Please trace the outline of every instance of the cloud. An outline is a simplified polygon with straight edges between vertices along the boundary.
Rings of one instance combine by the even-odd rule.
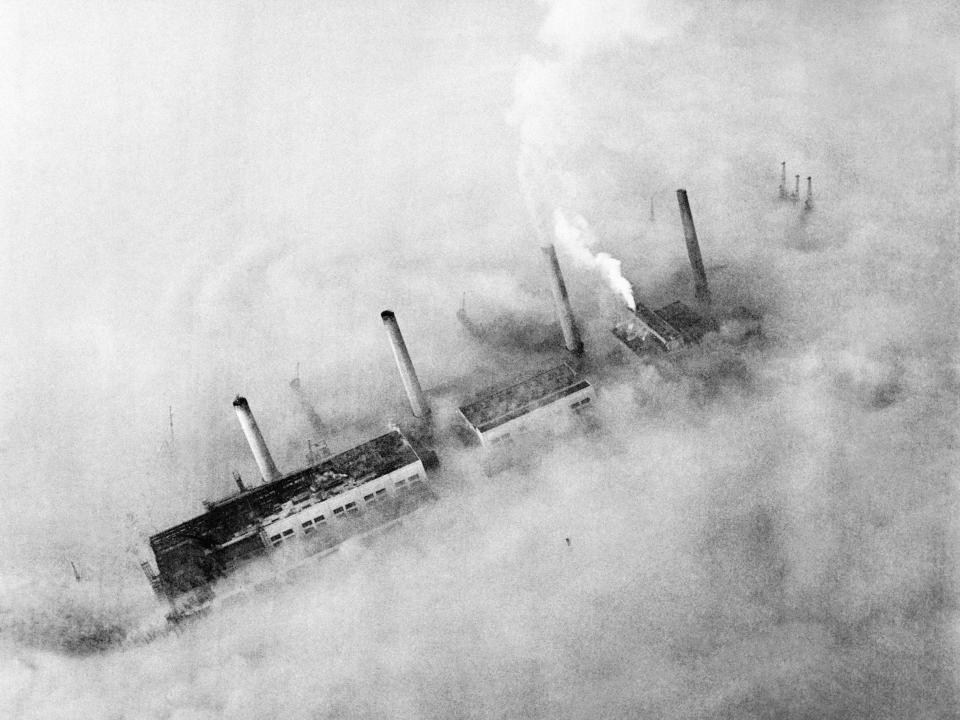
[[[17,62],[3,77],[6,168],[0,191],[17,202],[4,210],[3,369],[0,457],[10,501],[3,504],[0,615],[0,713],[22,718],[409,717],[915,717],[956,715],[956,317],[951,114],[951,18],[913,5],[733,4],[581,3],[564,1],[537,8],[410,3],[388,14],[337,4],[256,11],[252,6],[133,8],[80,16],[23,6],[13,9]],[[130,511],[145,532],[199,513],[201,499],[229,492],[232,468],[255,474],[228,402],[245,392],[272,448],[293,441],[281,464],[292,466],[307,428],[285,386],[299,360],[306,390],[344,448],[406,410],[377,312],[396,309],[425,388],[443,387],[445,407],[489,380],[499,382],[545,362],[521,343],[465,343],[455,314],[464,291],[478,323],[500,314],[522,327],[542,327],[551,305],[516,176],[517,140],[556,160],[557,174],[542,186],[570,212],[589,218],[597,248],[620,260],[623,277],[654,304],[693,296],[672,190],[688,188],[717,308],[745,305],[762,313],[763,340],[732,346],[713,339],[690,355],[650,364],[616,351],[603,280],[561,258],[600,394],[596,427],[530,447],[524,466],[487,479],[472,452],[444,446],[437,501],[376,542],[346,544],[307,579],[173,634],[149,638],[159,612],[126,547],[138,534],[122,518]],[[775,197],[781,159],[790,170],[814,176],[816,209],[807,216]],[[174,406],[176,455],[157,456]],[[85,652],[114,631],[129,641],[108,651]],[[78,586],[67,575],[72,558],[89,578]]]

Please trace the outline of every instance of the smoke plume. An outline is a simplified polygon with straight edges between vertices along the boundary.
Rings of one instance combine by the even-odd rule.
[[[590,249],[596,242],[596,238],[585,219],[577,214],[569,221],[563,210],[558,208],[554,214],[555,234],[561,245],[579,264],[594,268],[608,284],[610,288],[631,310],[635,310],[636,306],[631,285],[621,274],[621,262],[604,252],[594,254]]]

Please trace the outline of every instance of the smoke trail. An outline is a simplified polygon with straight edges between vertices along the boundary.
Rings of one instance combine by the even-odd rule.
[[[590,247],[596,243],[596,237],[586,220],[580,215],[574,215],[572,222],[561,208],[557,208],[554,213],[554,222],[555,234],[564,249],[581,265],[595,269],[604,279],[615,294],[633,311],[636,307],[631,284],[621,273],[621,262],[606,252],[594,253]]]
[[[597,243],[597,238],[586,219],[575,213],[571,221],[563,207],[555,206],[553,212],[553,234],[562,247],[581,267],[595,271],[601,276],[613,292],[632,310],[636,308],[631,284],[622,274],[620,261],[606,252],[594,253],[591,247]],[[558,205],[556,200],[551,202],[540,198],[555,198],[560,196],[563,181],[559,165],[555,160],[547,162],[542,153],[525,144],[521,149],[517,165],[519,184],[524,201],[538,240],[541,245],[551,244],[550,235],[545,228],[547,212],[545,207],[548,203]]]

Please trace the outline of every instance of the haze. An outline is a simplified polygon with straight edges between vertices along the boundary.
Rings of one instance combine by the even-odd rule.
[[[412,2],[0,4],[0,329],[0,471],[0,715],[17,718],[636,717],[695,718],[944,718],[957,716],[956,494],[958,97],[958,20],[952,8],[906,2]],[[533,183],[538,200],[583,218],[644,303],[693,298],[673,190],[688,189],[717,305],[762,311],[765,342],[741,352],[713,344],[670,376],[630,358],[614,363],[609,328],[623,304],[596,265],[562,249],[560,255],[599,391],[599,432],[545,445],[532,464],[487,479],[471,451],[447,451],[438,502],[369,547],[345,548],[313,580],[151,642],[80,653],[77,642],[101,627],[135,635],[157,609],[132,551],[145,535],[186,519],[233,488],[232,470],[257,477],[229,401],[246,395],[282,470],[302,465],[309,429],[285,386],[296,372],[343,449],[404,416],[406,404],[377,313],[395,310],[421,377],[442,416],[470,392],[562,356],[539,342],[556,336],[550,296],[517,170],[521,153],[534,153],[553,169]],[[781,161],[814,182],[814,213],[775,201]],[[464,295],[471,317],[502,328],[511,341],[485,345],[469,338],[455,318]]]

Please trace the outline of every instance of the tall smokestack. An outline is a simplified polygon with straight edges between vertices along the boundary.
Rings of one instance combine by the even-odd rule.
[[[695,286],[695,297],[702,304],[709,305],[710,297],[705,270],[702,259],[697,235],[694,224],[686,190],[680,188],[676,191],[680,210],[689,260],[694,274]]]
[[[813,206],[812,195],[812,177],[808,175],[807,180],[807,187],[806,198],[804,204],[804,210],[811,210]]]
[[[264,481],[269,482],[276,480],[282,477],[271,456],[246,399],[238,395],[233,402],[241,427],[248,442]]]
[[[395,358],[408,399],[414,416],[420,418],[429,416],[430,410],[417,376],[394,313],[388,309],[381,313],[382,321],[387,330]]]
[[[782,200],[788,197],[786,189],[786,162],[782,160],[781,165],[781,180],[779,188],[779,196]]]
[[[574,317],[556,253],[555,247],[551,244],[541,247],[550,271],[551,287],[564,338],[566,348],[577,357],[583,354],[583,345]]]
[[[795,188],[791,198],[795,201],[799,200],[800,175],[798,173],[795,177]]]

